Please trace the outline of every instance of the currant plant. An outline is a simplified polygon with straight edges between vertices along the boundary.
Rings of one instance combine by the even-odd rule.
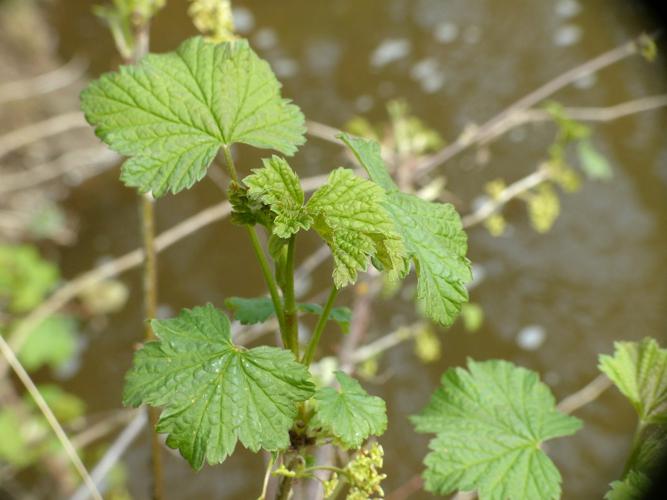
[[[156,429],[195,469],[223,462],[239,444],[254,452],[262,450],[271,453],[269,472],[282,480],[276,497],[287,498],[295,481],[312,478],[318,469],[333,472],[324,485],[325,495],[334,497],[346,490],[349,499],[382,497],[382,448],[376,441],[387,428],[386,404],[370,394],[349,374],[338,371],[331,386],[311,373],[327,323],[338,322],[344,334],[351,317],[349,309],[335,306],[340,290],[354,284],[371,263],[394,284],[416,271],[418,308],[433,322],[449,327],[469,298],[466,287],[472,277],[462,222],[453,205],[431,202],[400,190],[387,169],[377,142],[346,134],[338,136],[367,174],[368,179],[343,166],[333,169],[324,183],[308,198],[288,160],[305,142],[305,119],[298,106],[281,96],[281,85],[269,67],[243,39],[222,41],[193,37],[171,53],[151,55],[93,81],[81,95],[83,112],[99,137],[114,150],[128,157],[120,172],[123,183],[155,197],[179,193],[201,180],[216,157],[223,156],[229,179],[228,198],[233,208],[232,221],[246,228],[268,290],[268,296],[253,298],[229,297],[224,304],[233,318],[246,325],[276,320],[281,345],[248,347],[235,342],[227,313],[211,304],[184,310],[175,318],[151,320],[156,338],[137,351],[125,384],[124,403],[131,406],[148,405],[163,409]],[[544,441],[576,432],[581,422],[558,411],[551,393],[535,373],[503,361],[470,362],[467,367],[448,370],[427,408],[413,420],[418,432],[436,433],[426,460],[425,487],[442,495],[458,490],[476,490],[482,499],[560,497],[560,473],[540,446]],[[311,230],[327,244],[333,259],[331,289],[324,305],[296,302],[294,273],[297,236]],[[240,144],[273,151],[243,177],[234,162],[233,146]],[[338,466],[313,463],[313,449],[331,443],[349,452],[349,461]],[[299,315],[312,314],[319,318],[307,342],[299,332]],[[267,237],[267,251],[260,244],[260,231]]]

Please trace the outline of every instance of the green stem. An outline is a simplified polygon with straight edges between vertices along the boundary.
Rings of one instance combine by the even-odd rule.
[[[257,500],[266,500],[266,496],[269,482],[274,463],[274,458],[273,454],[270,454],[268,463],[263,483],[262,491],[260,495]]]
[[[632,442],[631,451],[626,462],[622,476],[622,480],[626,477],[628,473],[636,467],[639,456],[640,455],[643,442],[643,437],[646,425],[640,421],[637,426]]]
[[[276,500],[287,500],[292,489],[292,485],[295,477],[289,476],[283,476],[280,482],[277,495],[276,496]],[[287,466],[287,470],[292,470],[298,463],[298,458],[293,458]]]
[[[278,321],[282,340],[285,348],[290,348],[288,332],[286,328],[283,307],[277,284],[273,275],[268,261],[261,246],[256,229],[252,226],[246,226],[253,248],[260,265],[264,279],[269,289],[269,291]],[[223,147],[224,154],[228,173],[234,182],[239,182],[239,178],[237,172],[229,147]]]
[[[277,285],[273,275],[268,261],[260,244],[256,229],[250,226],[246,226],[254,250],[260,265],[264,279],[266,281],[278,321],[282,340],[285,348],[290,349],[290,338],[286,327],[283,307],[281,298],[279,294]]]
[[[320,465],[304,468],[302,472],[305,473],[313,472],[318,470],[322,470],[329,471],[337,473],[342,476],[347,477],[348,473],[346,470],[339,467],[334,466]]]
[[[232,179],[234,181],[238,183],[239,179],[238,175],[233,158],[231,153],[231,149],[229,147],[225,146],[223,149],[225,159],[228,173]]]
[[[329,315],[332,309],[338,294],[338,290],[334,285],[332,287],[323,311],[317,323],[314,331],[306,349],[302,362],[307,366],[311,364],[318,344],[325,327],[328,321]]]
[[[285,286],[283,290],[284,300],[284,306],[285,324],[290,344],[289,346],[298,361],[299,355],[298,328],[298,318],[295,299],[294,276],[294,271],[295,259],[294,255],[295,243],[295,234],[290,239],[287,248],[287,253],[284,278],[285,282]]]

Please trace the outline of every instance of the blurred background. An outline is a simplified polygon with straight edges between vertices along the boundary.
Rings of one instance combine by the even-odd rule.
[[[407,417],[423,408],[445,369],[476,359],[504,358],[539,372],[560,401],[597,377],[597,354],[612,352],[614,340],[635,340],[652,335],[664,344],[667,319],[667,84],[663,54],[654,59],[648,44],[641,52],[574,80],[549,98],[582,118],[574,124],[554,102],[545,112],[543,99],[521,120],[417,175],[408,168],[406,185],[429,197],[453,202],[461,214],[469,215],[562,154],[564,175],[524,190],[492,217],[469,219],[469,257],[476,267],[470,302],[461,320],[448,330],[424,323],[413,305],[414,282],[409,280],[401,290],[380,290],[370,305],[360,300],[368,291],[350,291],[338,302],[366,308],[360,346],[407,326],[398,345],[360,363],[358,371],[369,391],[387,400],[390,426],[381,440],[386,452],[384,489],[391,498],[431,498],[417,484],[429,437],[415,434]],[[141,246],[136,194],[118,181],[120,160],[97,140],[78,112],[78,94],[90,79],[121,64],[112,37],[89,0],[1,0],[0,5],[0,327],[8,339],[21,319],[39,307],[53,290],[106,263],[106,279],[85,281],[25,335],[21,358],[92,467],[138,417],[120,406],[123,379],[136,344],[143,339],[140,256],[128,253]],[[314,135],[290,163],[302,177],[316,176],[352,162],[337,145],[326,140],[329,126],[380,138],[398,165],[418,165],[467,134],[477,142],[479,126],[546,82],[655,28],[655,23],[637,3],[624,0],[473,0],[333,0],[329,2],[234,0],[235,27],[270,64],[284,85],[284,93],[303,109]],[[208,301],[220,306],[229,295],[252,297],[265,291],[242,230],[215,214],[200,229],[164,250],[159,257],[159,310],[162,317]],[[18,382],[0,371],[0,498],[56,498],[76,485],[77,477],[60,455],[47,427]],[[615,389],[575,413],[585,422],[579,434],[549,443],[549,451],[563,475],[563,498],[602,498],[609,482],[620,476],[635,424],[632,408]],[[241,450],[219,467],[206,467],[197,475],[179,455],[164,452],[168,498],[219,498],[244,500],[259,495],[264,457]],[[141,432],[132,440],[106,480],[108,498],[147,498],[149,471],[149,434]],[[224,201],[220,178],[213,174],[192,189],[157,202],[158,233]],[[151,24],[151,51],[167,51],[197,32],[187,14],[187,0],[169,0]],[[317,298],[324,289],[331,263],[318,258],[318,241],[306,239],[297,259],[307,263],[301,279],[302,294]],[[241,171],[259,166],[259,155],[248,148],[237,151]],[[328,330],[323,355],[332,355],[345,342],[337,329]],[[28,281],[20,296],[11,286],[10,268]]]

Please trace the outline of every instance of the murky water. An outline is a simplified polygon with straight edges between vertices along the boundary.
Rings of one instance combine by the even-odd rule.
[[[423,407],[446,367],[463,364],[468,356],[478,359],[505,358],[540,372],[560,399],[596,377],[596,353],[611,351],[613,339],[665,338],[667,320],[667,112],[662,109],[596,127],[594,141],[614,165],[615,177],[610,183],[587,183],[581,191],[563,198],[563,213],[550,233],[538,236],[530,227],[523,210],[509,208],[509,235],[495,239],[479,227],[470,232],[470,258],[483,269],[485,278],[471,295],[486,311],[486,322],[479,332],[467,335],[459,325],[443,333],[443,360],[424,368],[406,344],[392,351],[382,360],[381,371],[390,377],[383,385],[366,384],[369,390],[387,399],[391,425],[382,440],[386,450],[387,492],[397,488],[420,470],[428,439],[415,434],[406,417]],[[629,39],[645,27],[632,2],[600,0],[575,1],[485,0],[379,0],[314,2],[306,0],[258,1],[235,1],[243,9],[242,26],[259,53],[270,60],[284,82],[286,94],[295,99],[308,117],[338,127],[360,111],[375,120],[384,119],[384,101],[403,96],[417,114],[451,140],[469,121],[482,122],[519,97],[568,68]],[[252,295],[262,293],[261,279],[250,257],[250,248],[241,231],[226,222],[212,225],[160,255],[160,304],[171,311],[209,301],[220,305],[227,295]],[[608,483],[620,474],[635,423],[631,408],[613,389],[578,413],[586,425],[576,436],[555,441],[549,448],[564,477],[564,499],[601,498]],[[68,205],[82,217],[79,244],[63,253],[64,273],[69,277],[89,268],[105,256],[117,256],[139,245],[135,195],[117,181],[117,172],[110,172],[80,187]],[[119,407],[123,375],[130,364],[132,345],[142,337],[138,271],[122,276],[133,290],[128,307],[101,330],[91,331],[80,373],[69,382],[69,388],[86,399],[91,412]],[[462,199],[460,209],[466,213],[485,182],[499,176],[512,181],[532,171],[549,144],[554,130],[545,125],[518,130],[492,147],[490,164],[476,167],[473,154],[460,156],[444,166],[450,188]],[[172,455],[166,461],[168,498],[256,498],[261,478],[261,457],[241,451],[220,467],[208,467],[196,476],[182,459]],[[636,57],[559,93],[556,98],[567,105],[602,106],[665,91],[667,82],[659,64],[649,65]],[[89,0],[62,0],[53,4],[52,19],[60,33],[62,56],[83,52],[92,59],[92,74],[110,68],[118,62],[107,31],[89,13]],[[220,191],[208,181],[188,192],[159,202],[159,227],[163,229],[220,200]],[[171,49],[194,31],[185,14],[185,1],[170,0],[168,8],[154,20],[152,46],[157,51]],[[302,175],[325,172],[343,160],[338,149],[313,139],[294,159],[293,165]],[[137,443],[128,455],[131,491],[138,498],[146,498],[148,445],[146,440]],[[410,308],[390,306],[379,302],[370,330],[377,335],[413,318]],[[544,342],[535,352],[520,348],[517,335],[527,327],[544,334]],[[243,149],[240,165],[256,166],[257,157]],[[429,498],[420,491],[411,498]]]

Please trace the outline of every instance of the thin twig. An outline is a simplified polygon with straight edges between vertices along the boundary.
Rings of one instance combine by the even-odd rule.
[[[586,62],[559,75],[550,81],[518,100],[469,134],[462,134],[457,141],[452,143],[433,155],[421,160],[416,167],[416,171],[420,174],[427,173],[455,156],[488,137],[493,137],[497,135],[499,129],[503,129],[516,113],[524,111],[540,103],[558,91],[583,77],[587,76],[624,59],[638,53],[637,37]]]
[[[418,331],[416,328],[411,328],[408,326],[396,330],[388,334],[382,336],[368,344],[355,350],[350,357],[350,362],[352,366],[357,365],[374,358],[380,354],[414,337]]]
[[[54,70],[40,75],[16,81],[8,82],[0,85],[0,105],[13,101],[30,98],[49,93],[67,86],[71,84],[83,76],[88,65],[81,57],[74,57],[65,64]]]
[[[338,145],[342,145],[342,143],[337,137],[341,132],[339,129],[317,122],[310,120],[306,123],[307,127],[307,132],[310,136],[318,138]]]
[[[107,435],[122,424],[128,424],[139,410],[131,409],[125,409],[114,411],[112,415],[91,425],[72,437],[71,440],[72,445],[77,449],[83,448]]]
[[[108,449],[104,455],[92,470],[91,477],[95,484],[101,487],[102,482],[139,434],[145,427],[148,419],[145,411],[138,411],[134,417],[114,442]],[[70,500],[87,500],[89,497],[89,492],[83,488],[79,488],[70,498]]]
[[[495,213],[508,202],[549,179],[550,175],[548,168],[539,168],[539,169],[525,177],[507,186],[497,197],[488,200],[472,213],[463,217],[462,222],[464,228],[468,228],[482,222]]]
[[[22,128],[16,129],[0,137],[0,158],[15,150],[33,142],[77,128],[89,127],[80,111],[76,111],[57,115],[36,123],[31,124]]]
[[[54,160],[23,170],[0,176],[0,193],[4,193],[31,188],[65,175],[71,172],[77,172],[83,169],[90,170],[99,170],[115,164],[120,160],[120,156],[106,148],[94,147],[66,152]]]
[[[37,405],[60,442],[74,467],[82,478],[92,497],[98,500],[102,500],[102,497],[68,437],[47,403],[18,359],[11,348],[2,336],[0,336],[0,348],[6,360],[31,396]]]
[[[605,107],[564,107],[563,112],[567,117],[577,121],[588,122],[607,122],[614,121],[629,116],[665,107],[667,107],[667,94],[659,94],[661,95],[648,96]],[[539,109],[529,109],[517,115],[517,119],[523,123],[532,122],[552,121],[554,117],[545,110]]]
[[[604,392],[613,385],[610,379],[605,374],[600,374],[588,384],[576,392],[562,399],[557,405],[557,409],[566,414],[570,414],[582,407],[594,401]]]

